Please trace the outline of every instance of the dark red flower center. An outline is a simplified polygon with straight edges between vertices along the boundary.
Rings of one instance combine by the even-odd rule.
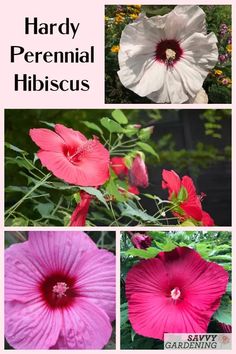
[[[183,54],[183,50],[180,46],[179,42],[176,40],[162,40],[157,44],[156,49],[156,60],[160,62],[165,63],[168,67],[173,65],[181,58]]]
[[[88,141],[80,146],[76,147],[77,146],[71,147],[67,147],[67,149],[65,149],[65,155],[70,162],[75,165],[79,164],[81,160],[85,157],[86,154],[94,150],[94,141],[90,140],[92,141]]]
[[[67,307],[73,304],[76,297],[78,297],[78,290],[75,286],[75,279],[67,275],[59,273],[54,273],[49,276],[44,280],[40,286],[40,290],[42,298],[47,304],[51,308],[60,308]]]

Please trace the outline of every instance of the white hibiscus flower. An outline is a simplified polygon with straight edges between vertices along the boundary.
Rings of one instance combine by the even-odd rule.
[[[122,33],[120,42],[119,61],[120,69],[118,73],[120,80],[124,86],[142,97],[147,97],[157,103],[180,103],[193,102],[196,96],[201,89],[204,81],[209,72],[215,65],[218,59],[217,39],[214,33],[207,34],[206,27],[205,12],[198,6],[192,6],[178,5],[171,12],[163,16],[156,16],[149,18],[142,16],[136,21],[126,26]]]

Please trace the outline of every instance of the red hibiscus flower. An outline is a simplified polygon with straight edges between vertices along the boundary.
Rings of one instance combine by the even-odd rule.
[[[128,313],[131,324],[135,332],[146,337],[157,338],[163,340],[165,333],[206,333],[208,325],[213,314],[218,308],[220,304],[221,298],[225,292],[228,280],[228,274],[223,267],[215,263],[204,260],[196,251],[187,247],[178,247],[170,252],[161,252],[156,258],[140,261],[129,270],[126,280],[126,294],[128,302]]]
[[[37,154],[42,164],[57,177],[69,183],[82,186],[98,186],[104,184],[109,177],[109,153],[96,137],[91,140],[89,140],[82,134],[78,131],[68,128],[60,124],[55,124],[55,132],[48,129],[30,129],[30,138],[41,148]]]
[[[70,226],[84,226],[86,223],[86,219],[90,204],[92,197],[92,196],[87,193],[83,191],[81,191],[80,194],[81,199],[79,203],[77,205],[73,213],[72,214],[70,222]]]
[[[195,187],[193,182],[191,178],[185,175],[181,180],[177,173],[174,171],[163,170],[162,175],[163,180],[162,183],[162,189],[168,189],[169,197],[170,201],[177,202],[178,206],[174,209],[173,214],[180,218],[181,222],[189,218],[192,218],[200,223],[205,226],[214,226],[214,221],[207,212],[203,211],[201,203],[201,197],[197,195]]]

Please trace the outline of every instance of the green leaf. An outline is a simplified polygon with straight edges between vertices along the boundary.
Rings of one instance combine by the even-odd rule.
[[[12,226],[28,226],[28,220],[21,217],[17,217],[15,218],[14,218],[12,222]]]
[[[195,226],[195,225],[191,219],[189,219],[185,220],[183,223],[182,222],[180,226],[186,226],[184,227],[191,226]]]
[[[16,152],[23,153],[21,154],[25,153],[23,154],[28,154],[27,152],[9,143],[5,142],[5,147],[12,150]]]
[[[232,313],[232,308],[230,299],[228,296],[224,296],[221,301],[221,304],[219,308],[215,313],[213,317],[220,322],[227,324],[231,324],[232,322],[232,317],[231,319]]]
[[[117,186],[112,178],[111,177],[107,184],[106,189],[109,194],[115,197],[115,199],[119,202],[123,202],[127,199],[119,192],[119,190]]]
[[[121,125],[114,121],[108,118],[105,117],[101,119],[101,124],[111,133],[122,133],[123,131],[123,129]]]
[[[108,208],[107,202],[106,201],[102,193],[98,189],[91,187],[80,187],[80,189],[86,192],[91,195],[96,196],[96,198]]]
[[[139,129],[136,125],[127,125],[124,129],[123,131],[126,136],[128,137],[132,137],[134,135],[138,133]]]
[[[139,146],[142,150],[151,154],[157,158],[159,160],[160,160],[159,156],[152,147],[152,146],[149,145],[149,144],[142,142],[137,142],[137,146]]]
[[[138,219],[143,221],[152,223],[156,223],[156,219],[152,216],[141,210],[135,207],[133,207],[129,204],[127,203],[123,203],[125,204],[119,204],[119,207],[123,216],[127,216],[131,218],[132,219]]]
[[[139,132],[139,135],[138,136],[140,140],[144,140],[144,141],[149,139],[151,136],[153,132],[153,126],[151,127],[142,128]]]
[[[144,249],[131,248],[124,253],[127,255],[136,256],[144,259],[148,259],[156,257],[156,255],[160,252],[157,248],[153,247],[150,247],[144,250]]]
[[[120,326],[123,326],[128,320],[128,307],[127,303],[123,303],[120,307],[121,308],[120,317]]]
[[[98,132],[102,135],[103,135],[103,131],[102,130],[99,126],[92,122],[87,121],[83,121],[83,124],[89,128]]]
[[[127,118],[121,110],[117,109],[115,110],[111,113],[113,118],[120,124],[126,124],[128,123],[128,119]]]
[[[33,208],[38,211],[42,217],[48,217],[46,216],[50,215],[54,208],[54,204],[50,202],[46,203],[40,203],[36,206]]]
[[[187,199],[188,197],[188,193],[186,189],[185,187],[184,189],[183,185],[180,189],[179,193],[178,194],[178,201],[182,202],[183,201]]]

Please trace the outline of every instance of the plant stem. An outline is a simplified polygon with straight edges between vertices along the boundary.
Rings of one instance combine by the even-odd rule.
[[[5,215],[7,215],[5,219],[6,222],[7,220],[21,204],[37,189],[46,182],[46,180],[50,178],[51,177],[51,173],[50,173],[46,175],[45,176],[45,177],[40,180],[37,184],[35,184],[33,188],[26,194],[16,203],[5,212]]]

